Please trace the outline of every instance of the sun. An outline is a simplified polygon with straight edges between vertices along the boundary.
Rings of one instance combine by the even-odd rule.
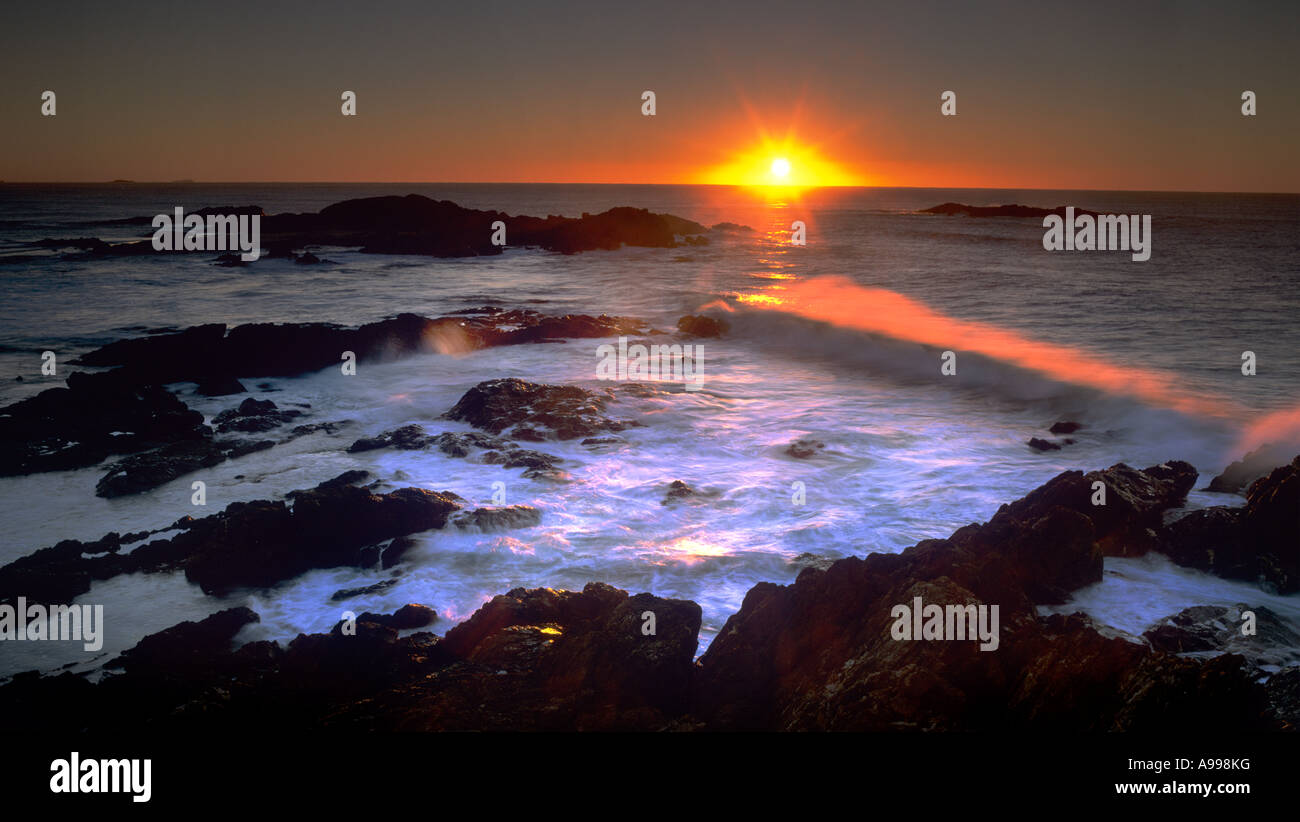
[[[784,179],[790,174],[791,166],[789,160],[783,157],[778,157],[772,161],[770,169],[772,175],[777,178]]]

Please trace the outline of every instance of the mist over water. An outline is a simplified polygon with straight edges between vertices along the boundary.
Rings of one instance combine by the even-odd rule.
[[[77,602],[106,604],[106,653],[128,647],[146,633],[243,603],[262,615],[240,638],[282,640],[331,627],[344,609],[388,612],[409,601],[436,608],[440,634],[491,596],[518,586],[580,588],[588,581],[697,601],[705,610],[701,651],[757,581],[792,582],[806,553],[829,559],[902,548],[980,520],[1064,470],[1188,460],[1201,471],[1201,488],[1249,443],[1296,436],[1300,386],[1297,196],[916,190],[826,190],[785,198],[726,188],[658,186],[0,186],[0,403],[61,384],[70,358],[116,338],[210,322],[329,321],[354,325],[406,311],[433,316],[482,305],[639,317],[668,335],[680,316],[711,306],[733,326],[726,338],[704,340],[703,391],[662,383],[653,395],[614,402],[609,415],[643,422],[610,451],[548,441],[535,447],[565,458],[568,482],[525,479],[518,472],[423,451],[344,452],[352,440],[415,422],[431,433],[470,429],[438,418],[473,384],[500,376],[596,387],[597,339],[420,356],[363,366],[345,381],[333,370],[296,378],[244,381],[252,396],[312,406],[302,422],[352,421],[336,435],[317,433],[204,470],[210,515],[236,500],[273,499],[359,467],[387,484],[453,491],[475,505],[491,505],[492,482],[505,481],[507,502],[541,508],[540,526],[501,533],[425,532],[404,564],[390,570],[317,570],[273,588],[208,598],[180,577],[129,577],[98,584]],[[261,204],[268,213],[314,210],[349,197],[412,192],[517,214],[574,216],[626,204],[749,229],[716,230],[709,246],[560,255],[514,248],[499,257],[447,260],[313,249],[332,263],[312,267],[266,258],[246,268],[219,268],[204,254],[122,259],[63,257],[22,245],[44,237],[140,238],[148,229],[103,221],[209,206]],[[94,496],[101,467],[0,479],[0,563],[65,539],[158,528],[191,513],[188,476],[143,494],[106,500]],[[1039,220],[929,216],[915,211],[944,202],[1082,207],[1103,213],[1153,214],[1153,257],[1142,263],[1121,252],[1046,253]],[[1150,580],[1176,574],[1188,605],[1246,596],[1240,586],[1156,564],[1114,573],[1075,604],[1125,631],[1151,616]],[[0,674],[78,659],[56,642],[6,655]],[[1071,446],[1040,454],[1024,444],[1060,419],[1083,423]],[[198,398],[191,384],[177,384],[182,399],[211,418],[243,397]],[[332,593],[390,577],[399,581],[378,595],[331,603]],[[664,504],[667,485],[677,479],[702,492],[698,499]],[[795,439],[819,439],[826,447],[808,460],[785,453]],[[60,377],[40,377],[40,351],[59,354]],[[1241,498],[1196,491],[1190,504],[1232,504]],[[808,245],[788,243],[793,220],[808,223]],[[939,373],[943,350],[957,352],[957,375]],[[1241,352],[1257,355],[1258,375],[1241,375]],[[806,486],[806,505],[791,502],[796,482]]]

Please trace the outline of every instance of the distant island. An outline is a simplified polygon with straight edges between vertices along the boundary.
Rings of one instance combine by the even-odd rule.
[[[1051,209],[1015,204],[1007,204],[995,206],[976,206],[952,202],[947,202],[921,211],[921,213],[950,216],[961,215],[971,217],[994,217],[1039,218],[1054,214],[1064,218],[1066,206],[1059,206]],[[1098,213],[1075,207],[1075,215],[1098,216]]]

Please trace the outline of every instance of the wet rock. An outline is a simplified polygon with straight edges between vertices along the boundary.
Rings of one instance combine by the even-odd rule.
[[[136,645],[108,663],[107,667],[120,668],[131,674],[156,673],[171,675],[184,675],[209,669],[212,658],[230,650],[235,635],[246,625],[259,621],[259,615],[246,607],[236,607],[215,613],[198,622],[187,621],[145,637]]]
[[[143,492],[157,487],[186,474],[222,463],[228,458],[228,452],[219,444],[211,440],[203,439],[174,443],[157,450],[131,456],[112,465],[107,474],[98,481],[95,492],[97,496],[111,498]]]
[[[501,465],[506,468],[525,468],[523,476],[530,478],[562,479],[565,474],[557,467],[564,462],[561,458],[541,452],[522,448],[510,440],[477,432],[445,432],[429,437],[419,425],[408,425],[390,432],[385,432],[373,437],[357,439],[349,448],[349,452],[356,453],[388,447],[410,450],[436,448],[443,453],[456,458],[469,458],[477,454],[476,459],[485,464]]]
[[[524,432],[524,437],[536,441],[544,436],[550,439],[567,440],[594,436],[601,433],[622,431],[629,427],[630,423],[610,419],[604,415],[606,403],[612,399],[612,393],[591,391],[577,387],[539,384],[516,379],[498,379],[482,382],[470,389],[443,417],[453,420],[463,421],[498,435],[513,429]]]
[[[702,315],[687,315],[680,318],[677,323],[678,329],[682,332],[696,337],[709,338],[721,337],[730,330],[730,324],[724,319]]]
[[[792,457],[800,459],[806,459],[812,457],[825,448],[825,444],[819,440],[811,439],[799,439],[786,448],[785,453]]]
[[[258,400],[250,397],[246,399],[236,408],[220,412],[212,419],[218,433],[226,433],[234,431],[255,433],[268,431],[301,416],[302,412],[296,409],[280,410],[271,400]]]
[[[426,627],[435,623],[438,618],[435,611],[427,606],[419,604],[406,604],[390,615],[383,615],[366,612],[357,617],[357,622],[371,622],[396,630],[408,630]]]
[[[680,480],[675,480],[669,485],[662,504],[667,504],[676,500],[694,496],[697,492],[686,483]]]
[[[453,524],[462,529],[476,529],[483,532],[514,530],[539,525],[541,520],[541,512],[535,507],[523,505],[512,505],[498,508],[477,508],[472,511],[459,513],[453,517]]]
[[[93,465],[114,454],[129,453],[179,441],[203,439],[210,434],[199,414],[165,389],[155,386],[138,386],[112,372],[101,374],[72,373],[67,379],[67,387],[52,388],[0,409],[0,475],[7,476],[44,471],[73,469]]]
[[[1288,595],[1300,589],[1300,515],[1300,459],[1299,455],[1290,464],[1274,469],[1265,477],[1254,482],[1246,492],[1247,502],[1243,508],[1215,507],[1197,510],[1171,523],[1162,531],[1158,549],[1180,564],[1208,571],[1222,577],[1245,580],[1260,585],[1266,590]]]
[[[402,536],[394,539],[385,546],[380,555],[382,569],[390,569],[399,563],[409,551],[417,546],[418,542],[410,536]]]
[[[406,450],[420,450],[428,447],[433,443],[433,439],[425,433],[421,426],[414,424],[410,424],[389,432],[382,433],[375,437],[357,439],[347,450],[351,453],[357,453],[391,447]]]
[[[1234,606],[1194,606],[1161,620],[1142,635],[1154,649],[1170,653],[1228,652],[1240,655],[1251,665],[1257,668],[1300,664],[1300,632],[1271,609],[1240,603]],[[1254,634],[1244,635],[1241,630],[1250,623],[1242,617],[1247,611],[1254,615]]]
[[[305,252],[295,257],[294,262],[301,265],[319,264],[323,262],[321,258],[310,252]]]
[[[331,595],[331,602],[343,601],[371,594],[379,593],[397,584],[398,580],[393,578],[378,581],[370,585],[347,589],[342,589]]]
[[[1056,435],[1074,433],[1082,428],[1082,424],[1071,421],[1058,421],[1050,427],[1049,432]]]
[[[1224,493],[1237,493],[1248,487],[1253,482],[1268,475],[1275,467],[1288,463],[1294,455],[1294,450],[1277,443],[1264,445],[1246,454],[1243,458],[1228,465],[1222,473],[1212,479],[1206,490]]]
[[[1061,445],[1051,441],[1035,437],[1028,440],[1027,443],[1033,449],[1039,451],[1054,451],[1061,450]]]

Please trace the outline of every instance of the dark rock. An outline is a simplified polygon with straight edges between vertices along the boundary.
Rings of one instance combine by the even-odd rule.
[[[318,264],[322,262],[321,258],[310,252],[305,252],[295,258],[294,262],[301,265]]]
[[[245,607],[236,607],[215,613],[198,622],[187,621],[143,638],[138,644],[108,663],[108,667],[122,668],[128,673],[163,673],[171,675],[201,671],[208,667],[211,658],[219,652],[228,652],[234,637],[245,625],[259,621],[259,615]]]
[[[675,480],[669,485],[662,504],[667,504],[672,501],[693,496],[697,492],[686,483],[680,480]]]
[[[1066,205],[1050,209],[1013,204],[1006,204],[998,206],[975,206],[950,202],[922,210],[920,213],[936,214],[949,216],[960,215],[971,217],[995,217],[1040,218],[1053,214],[1064,218],[1066,214]],[[1086,215],[1096,217],[1099,213],[1078,208],[1074,209],[1075,216]]]
[[[470,389],[443,417],[464,422],[499,435],[516,426],[536,435],[537,429],[546,429],[548,438],[566,440],[593,436],[600,433],[625,430],[631,423],[612,420],[604,415],[605,405],[613,397],[612,393],[591,391],[574,386],[543,385],[516,379],[499,379],[482,382]]]
[[[697,337],[709,338],[721,337],[730,330],[730,324],[724,319],[701,315],[687,315],[680,318],[677,323],[678,329],[684,333]]]
[[[398,580],[394,578],[382,580],[371,585],[348,589],[342,589],[331,595],[331,601],[342,601],[358,597],[383,591],[397,584]]]
[[[219,434],[234,431],[253,433],[268,431],[301,416],[302,412],[298,410],[279,410],[273,401],[267,400],[259,400],[251,397],[246,399],[236,408],[220,412],[212,420]]]
[[[0,409],[0,475],[7,476],[43,471],[72,469],[91,466],[114,454],[128,453],[179,441],[202,439],[210,435],[199,412],[190,409],[174,395],[158,386],[140,386],[114,372],[99,374],[73,373],[67,379],[67,387],[48,389],[35,396]]]
[[[825,448],[825,443],[814,439],[799,439],[786,448],[785,453],[793,457],[801,459],[806,459],[816,455],[817,452]]]
[[[1300,664],[1300,633],[1271,609],[1240,603],[1234,606],[1193,606],[1164,619],[1142,634],[1154,649],[1168,653],[1227,652],[1240,655],[1256,668]],[[1255,634],[1243,635],[1242,628],[1247,624],[1242,617],[1247,610],[1255,615]]]
[[[433,624],[438,618],[434,609],[418,604],[406,604],[390,615],[383,615],[371,613],[364,613],[357,617],[357,623],[369,622],[381,625],[396,630],[408,630],[426,627]]]
[[[95,492],[97,496],[109,498],[138,493],[157,487],[178,477],[200,469],[214,466],[227,460],[227,452],[219,445],[210,439],[176,442],[157,450],[131,456],[112,465],[107,474],[98,481]]]
[[[1054,442],[1035,437],[1028,440],[1027,443],[1030,447],[1038,451],[1050,451],[1061,450],[1062,446]]]
[[[1300,459],[1299,455],[1288,465],[1277,468],[1251,485],[1246,493],[1247,503],[1243,508],[1215,507],[1197,510],[1169,524],[1162,532],[1158,549],[1180,564],[1208,571],[1222,577],[1249,581],[1282,595],[1300,591],[1300,515]]]
[[[1296,451],[1277,443],[1264,445],[1246,454],[1243,458],[1228,465],[1221,474],[1212,479],[1207,489],[1212,492],[1231,493],[1240,492],[1256,480],[1266,476],[1277,466],[1287,464]]]
[[[453,517],[453,524],[462,529],[474,528],[484,532],[512,530],[536,526],[541,522],[541,512],[535,507],[523,505],[512,505],[498,508],[477,508],[472,511],[459,513]]]
[[[1080,423],[1069,421],[1058,421],[1051,426],[1049,430],[1051,434],[1069,434],[1074,433],[1083,427]]]

